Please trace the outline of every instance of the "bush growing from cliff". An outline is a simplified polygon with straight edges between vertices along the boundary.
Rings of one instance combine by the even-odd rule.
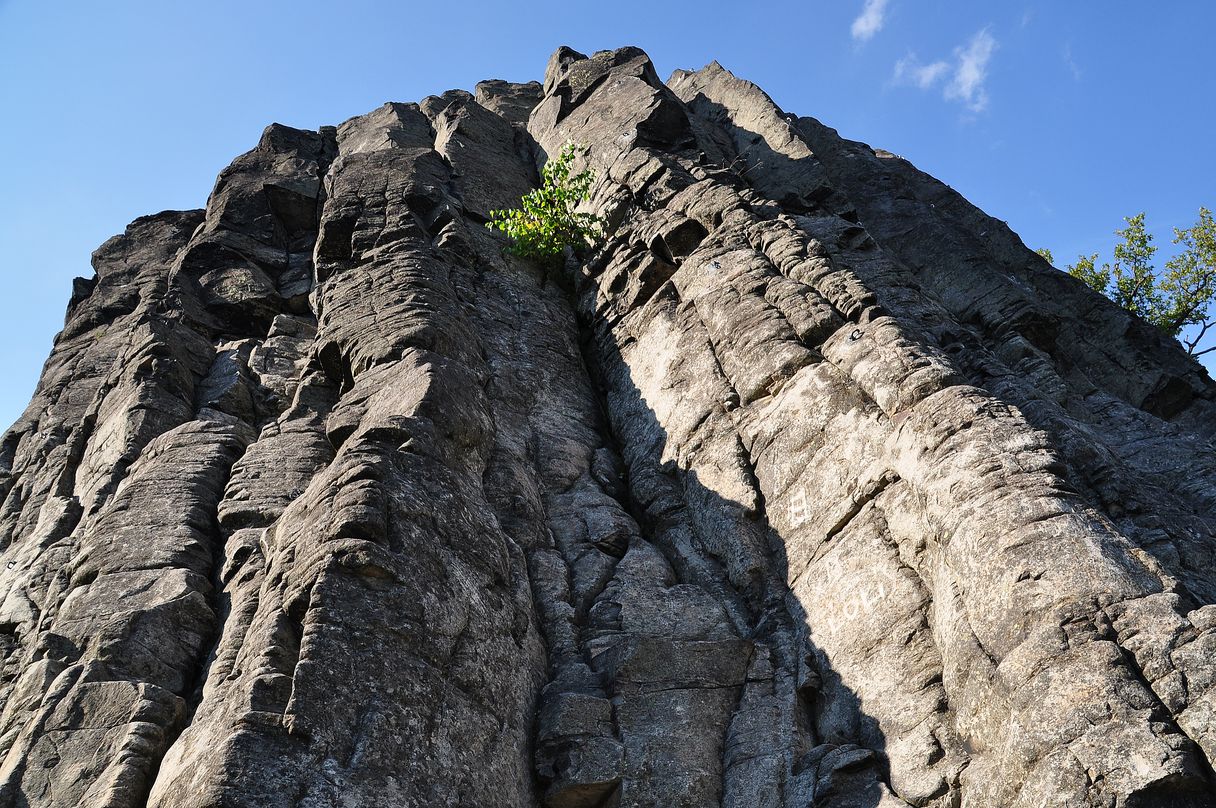
[[[1128,310],[1135,313],[1180,341],[1191,355],[1198,356],[1216,350],[1216,345],[1199,350],[1200,343],[1216,324],[1216,320],[1209,316],[1209,308],[1216,299],[1216,222],[1210,209],[1200,208],[1198,221],[1190,228],[1174,228],[1173,243],[1181,246],[1181,251],[1165,263],[1163,273],[1153,266],[1153,257],[1157,249],[1146,229],[1144,212],[1125,219],[1127,227],[1114,231],[1121,240],[1114,248],[1114,262],[1097,265],[1098,254],[1082,255],[1066,271]],[[1051,263],[1050,250],[1039,250],[1039,254]],[[1184,334],[1184,329],[1191,326],[1197,327]]]
[[[602,220],[599,216],[575,210],[585,200],[595,175],[589,168],[572,175],[573,162],[577,155],[587,153],[588,148],[567,144],[556,158],[549,160],[543,168],[541,186],[521,197],[521,208],[491,211],[491,220],[486,226],[506,233],[510,237],[509,253],[526,258],[550,259],[561,254],[566,246],[579,250],[594,244],[602,233]]]

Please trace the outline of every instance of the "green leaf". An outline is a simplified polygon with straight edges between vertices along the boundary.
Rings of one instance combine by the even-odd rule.
[[[589,168],[571,177],[572,163],[578,154],[586,154],[590,149],[567,144],[557,157],[548,161],[541,171],[542,182],[540,187],[524,195],[519,209],[491,212],[491,220],[486,226],[505,232],[511,239],[508,251],[518,256],[532,258],[551,258],[560,255],[567,246],[579,249],[594,245],[601,236],[603,220],[594,214],[576,212],[576,206],[585,200],[595,176]]]

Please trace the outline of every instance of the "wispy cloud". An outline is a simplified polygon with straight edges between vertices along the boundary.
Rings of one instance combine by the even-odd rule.
[[[853,38],[863,42],[868,40],[880,31],[884,25],[886,10],[889,0],[866,0],[860,15],[852,22],[851,33]]]
[[[944,97],[949,100],[960,100],[973,112],[979,112],[986,108],[989,99],[985,84],[989,62],[997,47],[997,43],[987,27],[975,34],[965,47],[956,49],[957,64],[953,77],[944,90]]]
[[[971,112],[980,112],[988,106],[989,98],[985,84],[990,60],[999,45],[987,27],[977,32],[966,44],[955,49],[953,61],[941,60],[925,63],[920,61],[914,52],[896,62],[893,79],[897,84],[912,85],[924,91],[941,85],[944,99],[963,103]]]
[[[950,66],[946,61],[938,61],[926,64],[921,63],[914,52],[907,55],[895,64],[894,78],[897,83],[911,84],[926,90],[930,88],[949,72]]]
[[[1082,72],[1079,66],[1073,57],[1071,42],[1067,42],[1064,46],[1063,51],[1063,59],[1066,66],[1071,73],[1075,81],[1080,81],[1082,77]]]

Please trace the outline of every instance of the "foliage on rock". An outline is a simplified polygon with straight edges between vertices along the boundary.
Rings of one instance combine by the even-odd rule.
[[[1181,341],[1191,355],[1197,356],[1215,350],[1216,346],[1198,350],[1200,343],[1216,322],[1209,315],[1209,310],[1216,297],[1216,222],[1210,209],[1200,208],[1198,221],[1190,228],[1174,228],[1174,244],[1181,246],[1181,251],[1165,263],[1163,272],[1154,267],[1153,258],[1157,250],[1152,236],[1146,229],[1144,212],[1125,218],[1127,226],[1114,232],[1122,240],[1114,247],[1114,262],[1098,264],[1098,254],[1082,255],[1066,269],[1072,276]],[[1049,263],[1052,259],[1049,250],[1038,250]],[[1199,328],[1183,333],[1190,325]]]
[[[506,233],[510,239],[508,252],[524,258],[548,259],[560,255],[567,246],[578,250],[594,244],[602,234],[602,219],[594,214],[577,211],[578,205],[587,199],[589,189],[595,178],[593,170],[588,169],[572,174],[574,159],[589,150],[567,143],[556,158],[549,161],[543,168],[541,186],[521,197],[521,208],[491,211],[491,220],[486,226]]]

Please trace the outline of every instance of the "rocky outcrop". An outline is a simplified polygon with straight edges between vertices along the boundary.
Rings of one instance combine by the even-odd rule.
[[[633,47],[587,57],[563,47],[550,58],[543,85],[496,82],[381,109],[314,133],[276,125],[220,175],[205,210],[145,216],[94,253],[95,278],[79,280],[34,400],[0,446],[0,807],[393,806],[835,808],[1216,805],[1216,417],[1216,385],[1175,343],[1040,260],[1007,228],[901,158],[844,139],[817,121],[784,113],[758,88],[714,64],[661,81],[646,55]],[[588,206],[608,221],[606,242],[585,259],[545,267],[508,256],[483,222],[538,182],[538,166],[568,141],[583,144],[597,177]]]

